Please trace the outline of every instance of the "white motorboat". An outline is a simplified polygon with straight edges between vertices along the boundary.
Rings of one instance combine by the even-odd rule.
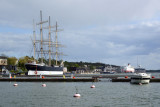
[[[150,81],[151,75],[146,73],[136,73],[135,75],[131,76],[131,83],[136,84],[148,84]]]
[[[131,83],[140,84],[148,84],[150,81],[151,75],[146,73],[146,72],[145,68],[141,68],[139,64],[139,67],[137,68],[135,68],[135,74],[131,76]]]

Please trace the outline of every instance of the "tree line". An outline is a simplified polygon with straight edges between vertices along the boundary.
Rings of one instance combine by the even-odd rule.
[[[16,70],[12,70],[10,71],[16,73],[20,71],[23,72],[27,72],[27,68],[26,70],[25,65],[26,63],[30,63],[34,61],[34,57],[25,56],[20,58],[12,57],[7,57],[7,60],[8,66],[15,66],[16,68]],[[67,67],[67,68],[69,72],[73,70],[70,69],[74,67],[76,68],[80,68],[87,67],[91,70],[95,69],[97,67],[102,67],[106,65],[102,63],[97,63],[85,62],[79,61],[81,62],[72,62],[64,61],[64,66]],[[49,61],[48,59],[43,59],[43,62],[48,65]],[[51,61],[52,65],[55,65],[55,61],[56,63],[55,59],[52,59]],[[37,63],[40,62],[41,59],[40,58],[37,60],[35,60]],[[59,66],[60,64],[62,61],[63,60],[59,60],[58,62]]]

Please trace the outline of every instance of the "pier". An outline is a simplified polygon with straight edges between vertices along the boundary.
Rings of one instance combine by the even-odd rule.
[[[29,76],[23,75],[15,75],[16,76],[15,79],[13,74],[11,79],[10,79],[8,75],[0,75],[0,82],[4,81],[8,81],[11,82],[9,81],[25,82],[96,82],[101,81],[100,79],[106,78],[110,78],[111,82],[130,82],[130,78],[133,74],[129,73],[131,74],[64,74],[65,78],[64,79],[63,75],[47,75],[43,76],[46,78],[42,78],[38,75],[34,76],[36,75],[27,75]],[[150,82],[160,82],[160,78],[152,78],[151,77]],[[126,77],[128,78],[125,78]]]
[[[114,78],[113,77],[112,82],[130,82],[131,81],[130,78]],[[152,78],[151,77],[150,82],[160,82],[160,78]]]
[[[4,81],[3,82],[5,81],[8,82],[98,82],[98,79],[96,78],[73,78],[75,79],[71,78],[0,78],[0,82]]]

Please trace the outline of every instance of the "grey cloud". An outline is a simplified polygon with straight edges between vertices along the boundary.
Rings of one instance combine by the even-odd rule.
[[[158,4],[160,4],[160,1],[156,0],[116,0],[99,0],[101,1],[93,0],[44,0],[30,0],[26,1],[16,0],[13,1],[9,0],[1,0],[0,7],[0,27],[7,27],[19,29],[20,33],[9,31],[11,33],[6,32],[0,33],[0,42],[1,46],[4,44],[8,44],[0,49],[2,53],[6,53],[10,55],[14,55],[21,56],[26,55],[32,46],[30,39],[27,33],[31,33],[29,35],[32,35],[32,20],[35,19],[36,23],[40,21],[39,15],[39,11],[42,10],[43,12],[43,20],[47,20],[49,15],[51,18],[51,22],[53,26],[57,20],[61,28],[64,28],[64,31],[59,33],[59,41],[67,46],[63,50],[68,56],[65,58],[70,60],[99,61],[120,65],[130,62],[130,63],[135,62],[137,55],[142,57],[144,59],[143,64],[147,65],[148,69],[154,67],[158,69],[159,62],[155,59],[159,59],[158,51],[160,44],[159,42],[160,38],[160,21],[158,20],[160,16],[159,12],[160,8]],[[28,29],[25,31],[21,32],[22,29]],[[155,62],[151,61],[152,58]],[[30,32],[27,31],[30,30]]]

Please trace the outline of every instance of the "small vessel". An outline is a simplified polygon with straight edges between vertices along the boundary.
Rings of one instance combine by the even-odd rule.
[[[128,73],[134,73],[135,71],[134,67],[132,67],[128,62],[128,65],[123,68],[123,72]]]
[[[100,72],[100,74],[114,74],[115,72],[110,71],[112,72],[108,71],[105,71],[107,72]]]
[[[112,66],[110,64],[109,66],[105,66],[103,70],[103,71],[100,72],[100,74],[114,74],[115,72]]]
[[[131,83],[136,84],[148,84],[150,81],[151,75],[146,73],[146,70],[144,68],[138,67],[140,68],[135,68],[135,73],[132,77],[131,75]]]
[[[63,75],[64,66],[63,65],[63,61],[62,63],[58,65],[58,55],[63,55],[62,53],[58,52],[58,48],[61,46],[62,46],[57,40],[57,32],[60,30],[56,28],[58,27],[57,23],[57,21],[55,26],[56,30],[54,30],[55,34],[55,40],[52,40],[51,33],[51,28],[53,28],[54,27],[50,25],[50,15],[49,17],[49,21],[43,21],[42,18],[42,11],[40,11],[40,22],[36,25],[40,25],[40,33],[38,38],[36,37],[35,32],[35,26],[34,29],[33,33],[34,39],[33,43],[34,47],[34,61],[31,63],[26,63],[25,66],[28,71],[28,75]],[[50,30],[44,35],[42,31],[43,31],[44,27],[42,25],[47,22],[49,23],[48,27],[45,27]],[[55,58],[56,64],[52,65],[51,62],[51,55],[56,57]],[[44,60],[44,56],[48,56],[49,58],[48,64],[45,64],[43,60]],[[41,54],[41,60],[38,64],[36,59],[36,55],[37,53],[39,57]],[[40,40],[35,40],[38,39]],[[53,49],[54,47],[54,51]]]

